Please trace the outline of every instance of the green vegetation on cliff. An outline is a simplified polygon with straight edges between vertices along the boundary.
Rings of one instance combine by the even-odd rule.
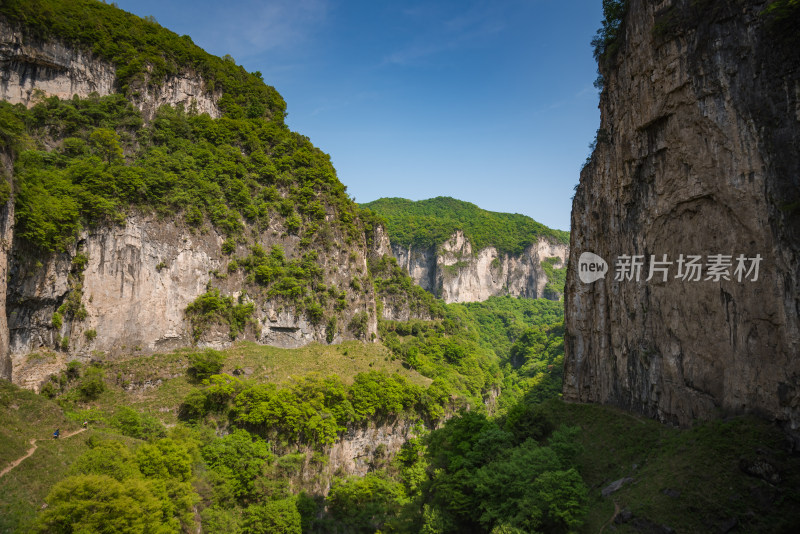
[[[438,246],[451,237],[455,231],[461,230],[471,243],[474,252],[493,245],[502,253],[518,254],[541,236],[566,244],[570,241],[568,232],[551,229],[524,215],[492,212],[484,210],[473,204],[448,197],[438,197],[420,201],[412,201],[400,198],[383,198],[361,205],[386,220],[386,228],[392,243],[406,246],[427,247]]]
[[[348,197],[331,164],[329,156],[314,148],[308,139],[275,122],[260,118],[218,119],[163,105],[152,122],[145,125],[138,111],[122,95],[66,100],[46,98],[29,110],[0,102],[0,123],[6,131],[19,132],[15,174],[17,235],[48,251],[62,250],[72,243],[82,227],[123,220],[131,210],[154,211],[165,216],[181,213],[187,224],[200,228],[208,221],[223,234],[241,236],[247,224],[263,228],[275,217],[284,220],[287,231],[307,238],[309,244],[331,245],[331,226],[324,220],[328,210],[337,214],[331,225],[341,227],[348,240],[363,234],[357,224],[358,208]]]
[[[205,82],[208,92],[219,96],[218,104],[224,114],[232,119],[266,117],[282,124],[287,105],[275,89],[263,83],[260,73],[248,73],[228,56],[221,58],[209,54],[194,44],[189,36],[180,36],[162,27],[152,18],[143,19],[97,0],[4,0],[0,5],[0,17],[13,27],[23,29],[28,41],[55,39],[84,50],[115,65],[119,93],[135,97],[139,91],[163,84],[167,77],[184,73],[200,75]]]

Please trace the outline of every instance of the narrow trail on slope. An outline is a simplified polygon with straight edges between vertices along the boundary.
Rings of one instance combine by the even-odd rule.
[[[33,438],[29,441],[31,446],[27,453],[10,464],[1,471],[0,472],[0,477],[3,477],[5,475],[17,466],[23,461],[34,454],[38,446],[36,445],[37,439]],[[82,428],[75,431],[61,435],[58,439],[65,439],[69,438],[88,429]]]
[[[617,516],[619,514],[620,510],[619,506],[615,500],[614,505],[615,509],[613,514],[611,518],[601,527],[598,534],[602,534],[602,533],[607,526],[611,525]]]

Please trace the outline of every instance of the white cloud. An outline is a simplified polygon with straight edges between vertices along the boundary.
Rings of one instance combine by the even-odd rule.
[[[207,15],[212,26],[211,34],[215,44],[214,48],[223,53],[229,53],[236,58],[253,56],[277,49],[290,49],[300,47],[306,43],[326,20],[330,11],[329,0],[246,0],[220,3],[220,7]]]

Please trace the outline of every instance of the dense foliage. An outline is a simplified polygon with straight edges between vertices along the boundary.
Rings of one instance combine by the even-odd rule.
[[[179,411],[185,420],[200,421],[210,414],[224,415],[232,423],[284,446],[303,444],[313,447],[321,447],[333,444],[350,425],[401,418],[420,419],[430,425],[440,419],[451,402],[449,390],[444,390],[437,384],[424,388],[411,383],[402,376],[372,371],[356,375],[352,384],[346,386],[337,375],[324,376],[310,375],[296,378],[281,385],[243,382],[236,377],[224,373],[208,375],[198,388],[191,391],[185,398]],[[192,356],[193,366],[189,369],[192,376],[198,376],[198,362],[205,369],[218,362],[214,350]]]
[[[209,324],[219,322],[226,323],[229,327],[229,336],[234,340],[245,328],[254,310],[254,304],[250,302],[244,302],[243,295],[236,301],[230,296],[221,295],[218,288],[214,288],[196,298],[186,309],[186,315],[192,325],[194,339],[198,340]]]
[[[566,266],[558,268],[555,266],[560,262],[560,258],[552,257],[546,258],[542,261],[541,265],[544,270],[547,277],[547,283],[544,290],[544,298],[559,298],[563,297],[566,280]]]
[[[181,423],[169,431],[151,414],[129,406],[118,406],[106,417],[90,411],[92,420],[141,444],[103,446],[75,462],[71,476],[53,489],[48,501],[52,514],[41,514],[42,531],[68,521],[84,521],[92,502],[102,502],[110,515],[130,519],[116,509],[133,494],[142,501],[134,508],[139,522],[163,521],[167,532],[192,528],[179,503],[195,502],[205,531],[252,532],[452,532],[569,531],[579,524],[584,513],[586,488],[574,465],[574,430],[556,430],[540,401],[559,395],[563,311],[557,302],[497,297],[484,302],[453,305],[437,304],[440,315],[430,321],[382,322],[381,328],[391,355],[433,379],[429,386],[419,386],[400,375],[374,371],[357,373],[348,384],[336,375],[308,374],[275,384],[253,381],[227,366],[225,353],[209,349],[179,354],[187,363],[188,389],[179,408]],[[416,433],[393,458],[376,448],[368,477],[333,477],[327,498],[311,492],[315,480],[326,472],[327,452],[349,429],[395,421],[418,421]],[[176,475],[158,455],[173,449],[190,454],[191,490],[171,496],[178,502],[166,510],[163,493],[149,479]],[[96,367],[73,363],[53,385],[60,385],[52,392],[63,406],[76,408],[90,402],[78,392]],[[86,494],[102,483],[106,488],[94,501]],[[186,477],[185,460],[175,459],[176,468]],[[147,463],[130,463],[129,459],[148,458]],[[110,477],[114,482],[78,477]],[[425,431],[444,422],[439,430]],[[502,388],[500,400],[492,397]]]
[[[187,224],[200,228],[208,221],[223,234],[241,237],[246,223],[262,229],[276,218],[283,220],[287,231],[303,236],[307,247],[315,243],[327,247],[333,240],[333,228],[339,228],[348,241],[364,233],[358,226],[358,207],[352,203],[326,155],[311,145],[308,139],[275,122],[257,118],[224,118],[216,120],[164,106],[151,123],[144,125],[138,111],[120,95],[61,101],[55,97],[45,99],[31,109],[0,102],[0,128],[10,132],[23,131],[15,139],[28,139],[18,151],[15,169],[17,235],[44,250],[62,250],[71,244],[82,227],[108,222],[121,222],[132,209],[169,215],[181,212]],[[330,223],[324,220],[328,210],[338,215]]]
[[[523,442],[505,427],[476,413],[465,413],[446,424],[443,429],[431,434],[427,452],[430,462],[431,479],[423,491],[424,500],[430,503],[430,513],[423,528],[427,532],[493,532],[497,529],[514,528],[524,532],[566,533],[574,531],[581,523],[586,511],[587,488],[573,465],[577,450],[573,439],[577,429],[564,428],[547,436],[522,435]]]
[[[442,305],[442,319],[430,321],[413,320],[406,322],[382,321],[380,326],[383,343],[409,367],[434,380],[434,385],[455,394],[472,406],[480,405],[497,390],[503,391],[498,407],[503,410],[514,404],[529,389],[534,388],[542,399],[560,395],[563,364],[563,303],[541,299],[520,299],[507,297],[493,297],[483,302]]]
[[[193,507],[199,499],[190,483],[192,472],[191,456],[185,446],[170,439],[162,439],[141,446],[134,454],[119,441],[96,441],[91,443],[92,448],[71,466],[71,475],[54,486],[47,498],[48,506],[38,519],[36,532],[153,532],[164,533],[177,532],[193,523]]]
[[[539,237],[546,237],[559,242],[569,243],[569,232],[550,229],[526,216],[518,214],[497,213],[484,210],[470,203],[447,197],[438,197],[417,202],[399,198],[384,198],[362,205],[386,220],[386,228],[392,242],[404,246],[429,247],[440,245],[450,238],[456,230],[462,230],[471,243],[474,252],[489,246],[494,246],[502,253],[519,254]]]

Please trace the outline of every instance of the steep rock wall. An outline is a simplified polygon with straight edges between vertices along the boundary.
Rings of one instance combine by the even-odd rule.
[[[13,195],[9,197],[0,207],[0,378],[11,379],[12,363],[9,350],[9,340],[5,302],[6,298],[8,273],[8,258],[12,247],[14,218],[14,204]],[[0,154],[0,181],[9,183],[9,192],[12,187],[6,178],[12,176],[13,166],[10,158]]]
[[[116,70],[113,65],[75,47],[56,41],[43,41],[32,39],[0,19],[0,99],[14,104],[21,103],[29,107],[36,103],[38,91],[45,96],[56,96],[62,99],[68,99],[76,95],[83,98],[94,92],[102,96],[118,92]],[[166,104],[184,106],[217,118],[221,115],[216,101],[220,95],[208,92],[204,80],[193,72],[185,72],[180,75],[158,81],[157,87],[149,87],[146,79],[137,85],[134,92],[138,95],[131,99],[147,120],[153,117],[159,106]]]
[[[219,288],[221,294],[239,296],[244,286],[254,292],[247,299],[255,303],[254,322],[240,337],[269,345],[292,348],[315,342],[326,342],[326,324],[313,324],[306,316],[283,302],[266,299],[246,283],[246,274],[240,271],[218,278],[214,273],[225,272],[231,257],[222,253],[223,237],[214,231],[198,232],[172,222],[144,216],[133,216],[122,226],[101,227],[83,234],[74,251],[40,258],[26,251],[23,244],[16,242],[9,266],[7,310],[13,382],[36,390],[40,383],[71,359],[85,360],[134,353],[144,354],[192,345],[195,341],[185,311],[187,306],[211,286]],[[366,272],[366,244],[351,249],[333,250],[328,254],[320,254],[320,264],[325,270],[326,283],[347,292],[347,307],[339,313],[338,323],[345,326],[357,312],[366,311],[369,315],[367,338],[377,331],[374,294],[352,291],[349,280]],[[260,235],[259,242],[267,249],[279,243],[290,258],[297,254],[297,237],[288,236],[278,220]],[[58,328],[53,323],[54,312],[75,293],[78,282],[82,285],[79,302],[87,311],[83,320],[65,318]],[[221,323],[210,327],[197,341],[199,345],[221,348],[231,344],[228,325]],[[81,272],[73,263],[78,251],[89,259]],[[343,326],[334,337],[334,342],[353,338]],[[242,258],[247,254],[246,245],[239,245]]]
[[[761,12],[766,2],[708,2],[631,0],[615,65],[604,70],[605,88],[600,100],[601,122],[596,150],[584,170],[573,202],[570,263],[567,275],[564,397],[570,400],[615,404],[665,421],[683,424],[728,413],[752,412],[785,422],[795,430],[800,424],[800,292],[798,282],[800,167],[800,71],[796,45],[789,43],[797,27],[785,31]],[[701,255],[705,265],[713,254],[733,255],[730,280],[708,280],[704,269],[701,281],[677,280],[678,266],[674,262],[665,282],[660,272],[646,283],[651,254],[662,261],[664,253],[672,263],[683,255]],[[594,283],[580,282],[577,259],[587,251],[606,259],[611,273]],[[640,282],[616,279],[615,262],[621,254],[645,256]],[[737,256],[762,257],[758,279],[738,281],[734,273]]]
[[[392,245],[392,251],[398,262],[421,287],[439,296],[447,303],[482,301],[497,295],[509,295],[517,297],[558,299],[561,295],[545,291],[548,279],[541,262],[548,258],[558,258],[554,268],[564,268],[570,251],[566,245],[541,238],[527,247],[521,255],[517,256],[499,252],[495,247],[488,247],[474,253],[471,244],[459,230],[439,247],[423,249]]]

